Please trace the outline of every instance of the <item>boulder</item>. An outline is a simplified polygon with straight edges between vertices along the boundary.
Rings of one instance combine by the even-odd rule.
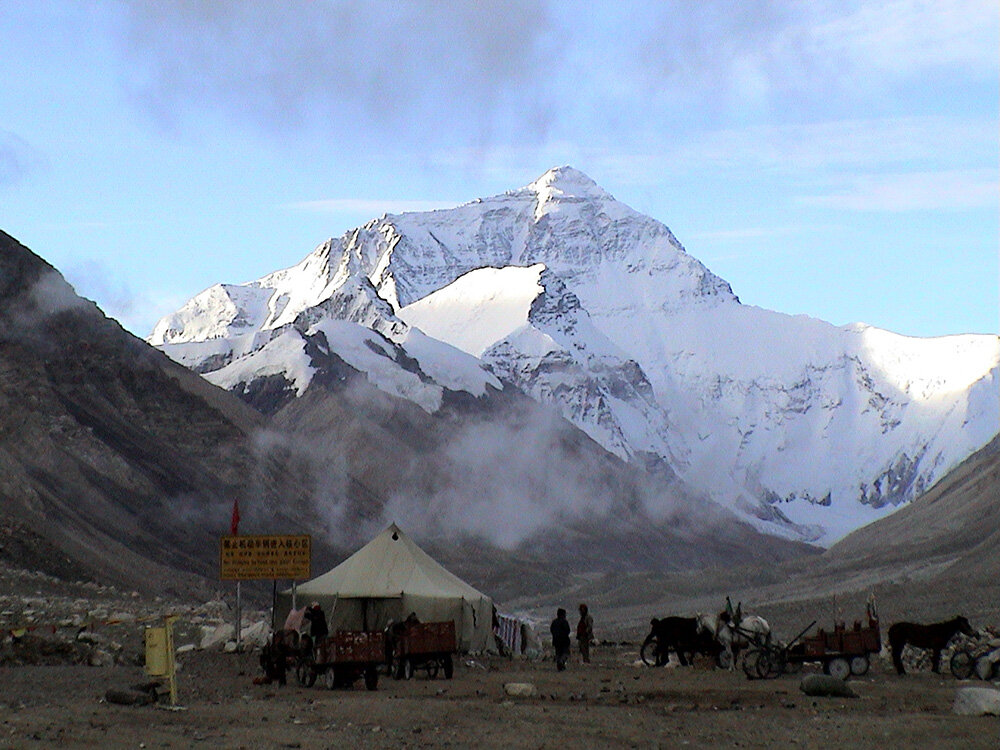
[[[263,647],[267,642],[270,632],[270,627],[268,623],[263,621],[259,621],[242,627],[241,632],[241,643],[245,646],[250,646]]]
[[[147,692],[143,692],[132,690],[108,690],[105,695],[105,702],[121,705],[134,706],[149,705],[156,702],[156,696]]]
[[[108,642],[108,638],[100,633],[88,630],[82,630],[77,634],[76,639],[81,642],[93,645],[103,645]]]
[[[88,661],[89,666],[100,667],[110,666],[114,664],[115,660],[112,654],[102,649],[95,649],[89,654]]]
[[[983,687],[964,687],[957,690],[952,710],[954,714],[976,716],[989,715],[1000,716],[1000,690]]]
[[[235,634],[235,627],[231,622],[216,626],[203,626],[200,648],[206,650],[221,647],[228,641],[233,639]]]
[[[504,683],[504,691],[507,696],[525,698],[536,696],[536,689],[533,683]]]
[[[844,680],[826,674],[810,674],[804,676],[800,683],[800,689],[807,695],[817,697],[832,697],[857,698],[858,696]]]

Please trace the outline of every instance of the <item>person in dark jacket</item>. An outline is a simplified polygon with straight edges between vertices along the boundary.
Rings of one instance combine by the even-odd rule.
[[[303,620],[309,622],[309,634],[314,645],[318,644],[329,635],[329,630],[326,618],[322,608],[318,602],[313,602],[303,616]]]
[[[577,628],[576,636],[578,641],[581,657],[583,663],[590,663],[590,647],[594,637],[593,628],[593,619],[586,604],[582,603],[579,606],[580,619]]]
[[[558,608],[556,617],[552,622],[550,628],[557,670],[561,671],[565,670],[570,653],[571,641],[571,626],[567,619],[566,610],[562,608]]]

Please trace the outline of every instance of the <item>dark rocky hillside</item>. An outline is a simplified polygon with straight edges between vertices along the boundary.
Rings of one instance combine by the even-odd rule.
[[[259,414],[170,360],[105,317],[93,304],[78,297],[58,272],[8,235],[0,233],[0,495],[3,499],[7,537],[0,554],[5,564],[111,582],[162,593],[196,585],[200,576],[215,577],[219,534],[227,533],[233,499],[253,496],[274,507],[275,526],[300,531],[302,522],[281,516],[280,505],[296,487],[285,467],[256,461],[253,436],[264,422]],[[249,506],[248,532],[254,523],[252,502]]]
[[[240,498],[244,533],[313,533],[315,574],[332,565],[392,519],[411,525],[415,536],[458,573],[504,597],[560,590],[575,574],[600,574],[618,570],[678,570],[712,564],[775,562],[813,551],[806,546],[762,536],[727,513],[710,510],[669,477],[641,476],[567,423],[514,391],[479,403],[455,403],[435,416],[365,385],[363,377],[318,378],[311,392],[267,416],[175,363],[104,316],[93,303],[79,298],[57,271],[11,237],[0,232],[0,493],[6,513],[0,557],[5,566],[41,571],[59,577],[89,579],[156,594],[180,594],[217,586],[218,536],[227,533],[233,498]],[[562,512],[545,515],[546,504],[559,498],[583,501],[588,494],[613,497],[614,517]],[[642,513],[643,496],[662,491],[677,497],[677,513],[652,521]],[[476,515],[472,524],[453,523],[465,502]],[[524,502],[523,512],[500,513],[505,502]],[[525,527],[505,538],[508,523],[522,523]]]

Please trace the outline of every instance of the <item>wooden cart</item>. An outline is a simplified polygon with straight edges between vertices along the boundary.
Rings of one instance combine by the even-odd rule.
[[[817,662],[822,664],[824,672],[841,679],[846,679],[851,675],[862,675],[868,672],[870,665],[870,655],[879,653],[882,646],[878,619],[869,616],[867,626],[863,627],[861,621],[856,621],[849,630],[844,623],[837,623],[831,631],[818,629],[815,635],[803,638],[801,633],[791,644],[783,647],[777,644],[751,649],[744,661],[744,670],[748,677],[773,677],[796,669],[806,662]],[[813,622],[806,630],[812,628]]]
[[[297,669],[297,676],[301,684],[308,686],[314,684],[318,676],[322,676],[327,688],[351,687],[361,676],[367,689],[376,691],[378,682],[378,668],[385,660],[385,640],[383,632],[349,631],[342,630],[316,644],[309,658]]]
[[[453,655],[457,650],[455,627],[453,620],[442,622],[416,623],[409,624],[398,635],[392,650],[392,658],[393,674],[396,679],[412,679],[415,669],[424,669],[431,679],[436,678],[439,671],[443,671],[445,678],[452,679],[454,666]]]

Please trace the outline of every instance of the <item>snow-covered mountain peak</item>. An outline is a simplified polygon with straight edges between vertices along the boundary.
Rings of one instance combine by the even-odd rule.
[[[841,328],[804,316],[791,316],[741,304],[728,285],[684,249],[666,225],[619,202],[580,171],[566,166],[552,169],[524,187],[444,210],[385,215],[320,245],[300,263],[247,284],[214,286],[159,323],[150,341],[181,362],[236,390],[260,378],[281,376],[297,394],[327,365],[316,353],[321,336],[330,340],[329,351],[382,387],[433,412],[443,401],[442,388],[477,395],[508,381],[537,400],[551,404],[609,451],[640,466],[666,468],[695,488],[774,529],[827,542],[913,498],[997,432],[1000,343],[996,335],[914,339],[858,324]],[[348,322],[379,334],[374,336],[330,321]]]
[[[613,197],[599,186],[595,181],[581,171],[569,166],[561,166],[549,170],[527,186],[521,190],[533,192],[537,197],[538,207],[561,200],[614,201]]]

